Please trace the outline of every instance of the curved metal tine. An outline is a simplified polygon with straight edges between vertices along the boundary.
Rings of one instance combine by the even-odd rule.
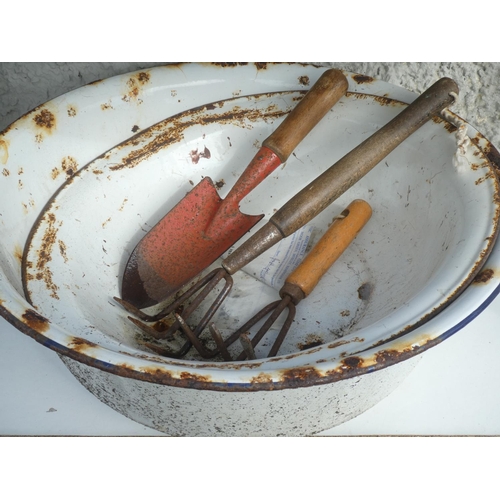
[[[216,342],[219,352],[225,361],[232,361],[232,358],[224,342],[221,334],[213,322],[208,325],[208,327],[213,339]]]
[[[128,312],[135,315],[136,316],[143,320],[146,320],[147,316],[148,316],[139,309],[134,306],[126,301],[118,297],[114,296],[113,300],[119,304]]]
[[[157,345],[147,342],[142,342],[142,344],[157,353],[163,356],[167,357],[176,358],[176,359],[180,358],[186,354],[182,352],[182,347],[181,349],[177,351],[173,351],[167,347],[165,346],[161,346]]]
[[[249,332],[245,332],[240,335],[239,339],[244,351],[247,358],[252,360],[256,359],[256,355],[251,341],[249,337]]]
[[[188,340],[176,351],[174,351],[167,346],[161,346],[147,342],[142,342],[143,345],[163,356],[179,359],[185,356],[191,348],[193,344]],[[129,317],[130,321],[131,321],[140,328],[142,331],[158,340],[163,340],[165,337],[156,337],[154,333],[159,334],[156,330],[134,318]]]
[[[206,284],[205,288],[203,289],[184,312],[184,317],[179,314],[175,314],[176,321],[164,332],[161,332],[162,338],[173,337],[174,332],[181,329],[188,338],[186,342],[174,356],[181,357],[187,353],[193,345],[201,356],[207,358],[215,357],[219,353],[219,349],[211,350],[205,348],[198,338],[225,298],[231,289],[233,282],[232,277],[222,268],[218,268],[209,274],[194,287],[184,294],[178,299],[188,298],[201,288]],[[226,279],[226,283],[214,302],[211,305],[209,309],[193,332],[185,321],[222,279]],[[146,325],[142,325],[137,320],[133,322],[143,329],[148,328],[148,334],[153,331],[157,334],[156,330],[151,328]]]
[[[176,314],[176,318],[180,325],[182,330],[188,338],[189,340],[201,356],[208,359],[214,357],[219,353],[218,349],[211,350],[206,348],[201,342],[195,334],[180,315]]]
[[[278,351],[288,332],[294,319],[296,312],[296,305],[291,301],[288,305],[288,309],[289,311],[285,322],[280,330],[280,332],[267,356],[272,357],[277,355]]]
[[[184,318],[188,318],[193,312],[220,281],[221,279],[225,279],[226,283],[223,289],[219,294],[215,302],[209,309],[195,331],[194,336],[197,338],[201,333],[231,289],[233,281],[229,274],[223,268],[218,268],[214,270],[192,287],[167,308],[167,314],[169,314],[177,308],[182,302],[190,297],[203,287],[203,289],[183,313],[184,317],[175,314],[176,319],[169,328],[161,332],[138,320],[130,316],[127,318],[148,335],[158,340],[163,339],[173,340],[174,333],[182,327],[181,321],[184,322],[184,328],[182,328],[188,339],[178,351],[173,351],[167,349],[171,357],[179,358],[185,355],[193,345],[189,337],[190,330],[186,331],[187,324],[185,324]],[[157,321],[165,317],[158,314],[154,316],[148,316],[150,322],[153,320]],[[217,352],[210,353],[210,357],[216,356]],[[125,302],[120,299],[120,303]]]
[[[189,341],[185,342],[179,350],[175,351],[166,346],[161,346],[147,342],[142,341],[141,343],[145,346],[163,356],[175,358],[180,358],[184,356],[188,352],[192,345]],[[128,319],[141,329],[145,333],[149,336],[159,340],[165,338],[161,336],[165,332],[159,332],[154,329],[148,325],[143,323],[135,318],[129,316]]]
[[[163,318],[169,314],[174,310],[181,304],[184,299],[179,298],[177,300],[161,310],[160,312],[154,315],[150,315],[137,308],[131,304],[116,296],[112,298],[117,302],[128,312],[134,315],[143,321],[149,322],[153,322]]]
[[[221,268],[216,268],[191,287],[174,301],[163,308],[157,313],[153,315],[150,315],[137,308],[131,304],[117,297],[112,298],[129,312],[133,314],[143,321],[151,322],[158,321],[174,311],[199,290],[212,280],[216,274],[221,273],[221,271],[226,272]],[[220,279],[219,278],[212,287],[208,290],[207,295]]]
[[[226,296],[232,288],[233,281],[230,275],[222,268],[218,268],[208,275],[211,278],[202,280],[206,286],[196,297],[190,305],[183,311],[182,315],[175,315],[176,319],[173,323],[163,334],[165,338],[169,337],[172,338],[174,333],[181,328],[181,323],[178,316],[185,321],[199,306],[206,297],[222,279],[226,279],[226,283],[216,299],[193,332],[196,338],[199,336],[215,313]],[[196,291],[203,287],[197,286]]]
[[[221,272],[216,281],[214,276],[214,282],[211,286],[210,289],[203,298],[215,287],[217,283],[224,279],[226,282],[224,286],[203,317],[195,329],[194,334],[199,337],[221,305],[224,300],[231,290],[233,285],[233,279],[225,270]],[[190,310],[182,316],[186,319],[192,311]],[[199,303],[201,303],[200,299]]]
[[[281,300],[278,300],[269,304],[262,309],[235,332],[231,335],[224,341],[224,344],[227,348],[240,338],[241,335],[249,330],[257,323],[266,316],[274,309],[280,304]]]
[[[182,346],[179,350],[175,351],[166,346],[159,346],[147,342],[143,342],[147,347],[162,355],[174,358],[180,358],[184,356],[188,352],[192,345],[188,339]],[[129,316],[128,319],[137,326],[145,333],[150,336],[158,340],[166,339],[165,332],[160,332],[156,330],[150,326],[142,322],[135,318]],[[173,340],[173,334],[172,337],[168,339]]]
[[[289,295],[285,295],[285,297],[279,301],[275,302],[276,306],[274,310],[270,316],[259,330],[252,339],[252,346],[256,347],[259,342],[271,327],[272,325],[278,318],[284,310],[284,309],[288,307],[291,302],[291,298]],[[242,360],[246,359],[247,355],[244,350],[237,358],[237,360]]]
[[[132,323],[138,327],[145,333],[149,336],[158,340],[166,338],[165,336],[165,332],[161,332],[156,330],[152,327],[133,317],[129,316],[128,317],[128,318]]]

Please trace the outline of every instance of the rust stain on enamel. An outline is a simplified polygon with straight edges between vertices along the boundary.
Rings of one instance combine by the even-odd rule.
[[[435,115],[430,119],[434,122],[438,124],[442,124],[444,126],[445,130],[449,132],[449,133],[453,133],[457,131],[457,127],[440,116],[436,115]]]
[[[123,200],[121,205],[119,209],[118,209],[120,212],[123,211],[123,210],[125,206],[128,201],[128,198],[124,198],[124,200]]]
[[[9,144],[7,140],[3,139],[0,138],[0,163],[4,164],[5,165],[7,163],[9,155],[8,148]]]
[[[180,378],[181,380],[190,381],[198,381],[204,382],[206,383],[211,381],[213,379],[209,376],[204,376],[195,374],[188,372],[181,372],[180,374]]]
[[[246,128],[251,128],[251,123],[262,119],[266,121],[275,119],[285,115],[288,111],[279,109],[274,104],[263,110],[245,110],[238,106],[234,106],[231,110],[221,113],[205,114],[207,110],[214,110],[223,106],[223,101],[205,105],[179,114],[147,129],[135,136],[133,140],[121,144],[118,148],[125,148],[131,145],[138,145],[137,149],[132,151],[117,164],[109,168],[112,172],[126,168],[132,168],[145,159],[155,154],[162,149],[181,141],[184,137],[184,132],[189,128],[195,125],[208,125],[215,122],[221,124],[229,124]],[[210,152],[207,148],[202,152],[205,158],[209,158]],[[263,94],[261,98],[267,96]]]
[[[36,126],[47,131],[51,132],[56,126],[56,120],[55,116],[52,112],[45,108],[40,110],[41,111],[32,118]]]
[[[250,383],[255,384],[271,384],[273,380],[271,376],[267,374],[263,373],[262,373],[250,379]]]
[[[80,353],[84,352],[90,349],[95,349],[100,347],[96,344],[82,338],[73,337],[71,341],[69,342],[68,347],[73,350]]]
[[[22,264],[23,255],[23,251],[20,245],[16,244],[14,250],[14,255],[17,261]]]
[[[487,180],[487,179],[494,178],[494,174],[495,175],[492,171],[489,171],[483,176],[479,178],[475,181],[475,184],[478,185]]]
[[[324,340],[320,335],[311,333],[306,336],[306,337],[303,342],[301,342],[297,344],[297,348],[301,351],[315,347],[320,346],[324,344]]]
[[[39,144],[43,142],[45,135],[43,134],[51,134],[56,127],[56,116],[50,110],[45,107],[42,107],[35,110],[37,113],[33,116],[32,121],[35,126],[35,142]]]
[[[489,282],[495,275],[495,271],[493,269],[489,268],[488,269],[484,269],[478,273],[478,274],[474,279],[472,283],[475,284],[485,284]]]
[[[139,97],[142,85],[143,86],[150,82],[150,73],[146,71],[142,71],[137,74],[129,78],[126,83],[128,90],[122,97],[122,101],[129,102],[135,99],[138,104],[142,104],[142,100]]]
[[[321,377],[320,373],[315,367],[311,366],[304,366],[304,367],[288,369],[283,371],[281,376],[281,380],[286,383],[286,385],[290,387],[299,386],[306,381],[310,379],[317,379]]]
[[[193,164],[197,164],[201,158],[211,159],[211,154],[207,147],[205,146],[203,151],[199,152],[198,149],[192,150],[190,153],[190,157]]]
[[[372,83],[374,82],[374,78],[370,76],[360,74],[356,74],[352,76],[352,79],[358,84],[367,84]]]
[[[49,265],[52,259],[52,254],[54,246],[57,242],[57,232],[62,223],[57,221],[55,215],[51,213],[46,214],[47,226],[44,233],[40,247],[37,251],[38,258],[35,264],[28,261],[26,264],[26,278],[29,280],[34,280],[43,281],[50,292],[50,296],[55,299],[60,299],[57,293],[58,287],[53,281],[52,274]],[[29,268],[31,272],[27,272]]]
[[[298,80],[301,85],[306,86],[310,85],[310,80],[308,76],[306,75],[299,77]]]
[[[363,93],[351,92],[346,92],[346,96],[361,100],[371,99],[381,105],[385,106],[389,106],[400,107],[408,105],[401,101],[384,96],[379,96]]]
[[[54,167],[51,172],[51,176],[54,180],[62,173],[64,173],[68,179],[76,173],[78,169],[78,163],[72,156],[67,156],[62,159],[60,167]]]
[[[22,316],[22,321],[29,327],[39,333],[43,333],[47,331],[50,327],[50,323],[47,318],[44,317],[32,309],[27,309]]]
[[[58,244],[60,253],[64,261],[64,263],[66,263],[68,262],[68,258],[66,253],[67,249],[66,245],[63,240],[58,240]]]

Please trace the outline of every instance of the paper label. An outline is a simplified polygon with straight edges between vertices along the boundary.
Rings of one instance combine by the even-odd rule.
[[[312,225],[303,227],[288,237],[282,240],[274,247],[270,249],[245,267],[245,271],[252,274],[261,281],[278,290],[282,287],[288,275],[300,264],[311,245],[310,245],[315,227]]]

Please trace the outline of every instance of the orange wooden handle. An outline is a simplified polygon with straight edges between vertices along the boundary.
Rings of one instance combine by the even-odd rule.
[[[342,71],[335,69],[326,70],[314,85],[280,125],[268,138],[264,140],[263,145],[269,148],[280,158],[281,162],[285,162],[294,149],[345,93],[348,88],[348,82]]]
[[[369,204],[363,200],[357,199],[352,202],[342,213],[343,218],[336,219],[314,247],[307,255],[302,262],[286,279],[286,283],[297,286],[301,289],[305,296],[309,295],[322,277],[330,267],[340,256],[349,245],[371,217],[372,210]]]

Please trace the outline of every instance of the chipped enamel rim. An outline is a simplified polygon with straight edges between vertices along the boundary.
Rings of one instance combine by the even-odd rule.
[[[328,349],[334,351],[342,345],[342,341],[290,355],[248,362],[212,363],[167,359],[139,352],[135,355],[129,352],[113,351],[73,336],[37,313],[28,303],[9,280],[3,269],[0,274],[0,313],[18,329],[54,351],[86,364],[118,375],[161,384],[183,387],[224,391],[248,391],[280,389],[329,383],[381,369],[419,354],[447,338],[462,328],[483,311],[500,291],[500,275],[499,270],[500,249],[495,244],[483,269],[465,291],[434,318],[410,332],[359,352],[351,352],[342,359],[328,357]],[[141,99],[138,85],[146,85],[152,74],[180,71],[185,74],[195,70],[199,76],[206,73],[206,78],[198,78],[196,85],[212,86],[211,100],[217,100],[216,85],[224,78],[240,82],[259,71],[267,71],[268,81],[264,90],[276,90],[272,85],[278,85],[283,91],[283,83],[272,77],[274,71],[286,69],[291,82],[297,82],[301,74],[316,79],[325,68],[306,65],[273,65],[263,68],[256,65],[226,67],[206,65],[188,65],[155,68],[151,70],[112,78],[106,81],[116,85],[125,82],[130,90],[122,98],[124,102]],[[52,123],[49,115],[43,115],[45,109],[66,109],[69,117],[75,109],[68,104],[72,96],[82,93],[76,90],[35,109],[13,124],[0,135],[0,145],[6,152],[10,132],[16,131],[38,117],[46,136],[50,136]],[[351,91],[387,96],[409,103],[417,96],[405,90],[361,75],[347,73]],[[500,154],[478,131],[468,124],[468,134],[494,168],[498,169]],[[119,125],[115,145],[130,136],[130,123],[126,121]],[[92,150],[88,152],[87,162],[105,150],[97,140]],[[146,114],[151,124],[163,118],[159,109],[156,114]],[[86,94],[90,94],[101,85],[85,86]],[[54,179],[54,192],[64,179]],[[244,84],[242,89],[235,90],[234,95],[245,95]],[[206,92],[198,98],[207,103]],[[290,90],[304,89],[296,84]],[[198,103],[190,101],[189,106],[193,107]],[[145,128],[149,123],[141,123],[141,128]]]

